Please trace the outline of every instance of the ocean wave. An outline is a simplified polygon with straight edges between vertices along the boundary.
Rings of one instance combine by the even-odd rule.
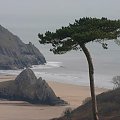
[[[42,70],[48,69],[57,68],[62,66],[62,62],[56,62],[50,61],[49,63],[49,61],[44,65],[33,65],[31,68],[33,71]],[[0,74],[8,74],[13,75],[17,75],[24,69],[20,69],[18,70],[0,70]]]
[[[78,72],[74,72],[68,69],[64,69],[60,67],[62,67],[62,62],[48,62],[44,65],[36,65],[31,68],[34,72],[37,77],[37,78],[41,77],[47,81],[54,81],[59,82],[72,84],[81,85],[89,86],[89,79],[87,71],[80,71],[80,73]],[[113,86],[111,82],[112,76],[111,74],[111,76],[100,74],[95,74],[95,84],[97,87],[112,88]],[[9,75],[17,75],[23,70],[0,70],[0,74]],[[69,72],[66,72],[67,71]]]
[[[23,70],[0,70],[0,74],[9,75],[17,75]]]
[[[57,68],[62,66],[62,62],[55,62],[51,61],[49,62],[48,62],[44,65],[33,65],[31,69],[34,69],[32,70],[37,69],[46,69]]]

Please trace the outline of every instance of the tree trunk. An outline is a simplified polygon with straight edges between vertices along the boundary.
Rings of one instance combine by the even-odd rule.
[[[94,69],[92,59],[90,54],[88,50],[85,45],[86,44],[81,44],[83,45],[80,45],[87,59],[89,68],[89,72],[90,84],[91,95],[92,101],[92,108],[93,116],[93,120],[99,120],[98,115],[97,105],[95,93],[94,79]]]

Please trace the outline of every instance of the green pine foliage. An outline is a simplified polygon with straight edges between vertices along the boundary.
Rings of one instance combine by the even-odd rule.
[[[52,51],[56,54],[63,54],[67,52],[67,51],[74,50],[78,50],[82,44],[85,44],[89,42],[94,41],[98,42],[102,44],[103,48],[107,49],[107,45],[105,42],[106,40],[110,40],[117,39],[117,38],[120,34],[120,20],[110,20],[106,18],[100,18],[102,19],[95,18],[91,18],[87,17],[85,18],[81,18],[78,20],[74,20],[76,21],[72,24],[70,24],[66,27],[63,27],[59,29],[58,29],[54,32],[47,31],[45,34],[45,35],[39,33],[38,36],[40,38],[39,42],[42,44],[47,44],[51,43],[53,47],[51,50]]]

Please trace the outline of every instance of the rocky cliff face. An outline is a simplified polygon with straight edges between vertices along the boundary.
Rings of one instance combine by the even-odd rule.
[[[42,80],[42,78],[37,79],[32,70],[27,68],[27,69],[20,73],[15,80],[11,81],[3,82],[0,83],[0,98],[11,100],[20,100],[25,101],[36,104],[41,104],[58,105],[62,105],[66,104],[66,102],[62,100],[58,97],[56,96],[54,92],[51,88],[46,82],[45,80]]]
[[[24,44],[18,37],[14,35],[6,29],[0,25],[0,69],[20,69],[26,67],[28,67],[32,65],[43,64],[46,62],[44,57],[40,52],[31,42],[28,44]]]

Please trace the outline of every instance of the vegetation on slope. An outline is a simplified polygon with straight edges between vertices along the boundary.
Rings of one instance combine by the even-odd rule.
[[[106,92],[103,93],[97,96],[98,106],[98,111],[100,120],[120,120],[120,88],[117,88],[117,89]],[[76,109],[71,112],[71,114],[69,114],[70,118],[68,116],[64,116],[60,118],[52,119],[55,120],[92,120],[92,113],[91,104],[91,100],[88,101]]]

